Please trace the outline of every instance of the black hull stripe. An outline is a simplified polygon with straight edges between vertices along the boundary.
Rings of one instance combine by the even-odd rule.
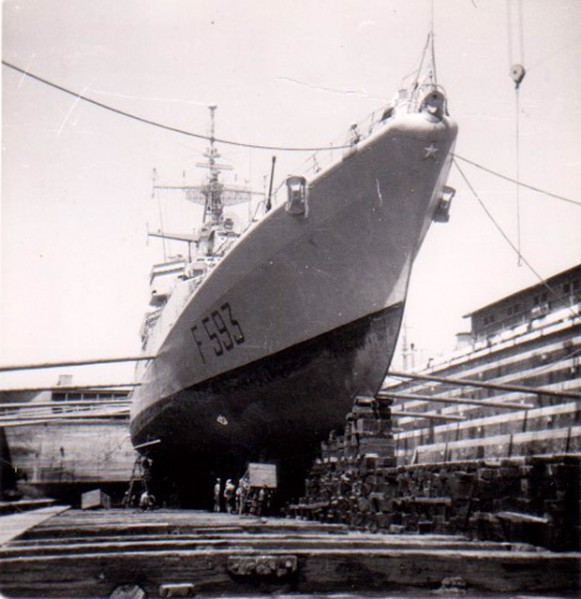
[[[169,437],[170,433],[165,426],[160,428],[155,424],[164,413],[179,405],[193,407],[194,400],[207,402],[209,398],[216,397],[226,401],[230,397],[247,397],[246,403],[237,407],[239,411],[248,408],[248,402],[252,402],[255,393],[274,384],[284,386],[287,380],[292,387],[293,378],[299,373],[306,370],[324,354],[326,363],[331,364],[328,372],[339,376],[341,369],[353,368],[353,358],[367,342],[370,332],[377,337],[382,355],[383,366],[374,366],[374,377],[380,381],[370,381],[369,386],[376,387],[381,383],[387,369],[399,330],[403,308],[402,302],[348,324],[252,363],[237,368],[191,387],[159,401],[134,417],[131,426],[132,440],[136,445],[155,438],[160,432]],[[323,382],[321,388],[332,388],[333,381]],[[376,392],[376,388],[356,389],[368,393]],[[291,396],[295,390],[289,389],[287,393]]]

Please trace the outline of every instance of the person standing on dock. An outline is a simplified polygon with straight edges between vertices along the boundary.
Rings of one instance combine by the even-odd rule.
[[[247,510],[247,502],[249,494],[250,489],[248,484],[248,480],[243,476],[239,481],[237,490],[236,492],[238,504],[237,507],[237,513],[242,514]]]
[[[221,500],[220,502],[221,494],[221,479],[217,477],[214,487],[213,491],[214,503],[214,512],[221,512]]]
[[[236,488],[231,479],[227,479],[224,490],[224,495],[227,513],[233,513],[234,511]]]
[[[235,513],[236,513],[240,514],[242,509],[242,496],[243,492],[242,479],[240,479],[236,488],[235,495]]]
[[[267,494],[267,489],[265,485],[258,490],[258,504],[257,508],[258,510],[257,515],[260,516],[264,515],[266,510]]]
[[[139,502],[139,507],[141,511],[150,511],[154,509],[155,503],[155,497],[150,493],[145,488],[140,497]]]

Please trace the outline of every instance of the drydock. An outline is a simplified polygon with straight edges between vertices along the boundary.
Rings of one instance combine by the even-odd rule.
[[[344,525],[175,510],[138,513],[126,510],[86,511],[44,508],[37,519],[42,521],[0,548],[0,590],[8,597],[176,597],[241,595],[350,593],[357,597],[373,593],[384,597],[425,596],[437,591],[440,596],[469,595],[515,596],[520,593],[559,593],[563,596],[574,595],[579,583],[581,553],[557,554],[521,544],[470,541],[461,536],[376,534],[350,530]]]
[[[3,61],[5,67],[22,75],[17,91],[20,104],[33,80],[76,99],[58,112],[59,128],[29,116],[17,134],[69,129],[78,102],[116,113],[116,116],[206,141],[201,183],[183,171],[178,183],[157,178],[157,167],[151,182],[160,228],[147,234],[162,239],[150,276],[139,356],[0,367],[0,372],[134,362],[131,383],[76,385],[64,374],[55,387],[0,389],[0,597],[147,599],[156,597],[577,597],[581,591],[581,265],[543,279],[521,253],[520,195],[516,194],[518,243],[514,245],[460,168],[466,163],[517,185],[571,204],[577,201],[520,181],[520,123],[538,110],[533,104],[519,105],[525,69],[509,48],[511,87],[515,85],[516,180],[456,154],[456,115],[484,115],[490,131],[476,143],[498,146],[497,158],[507,172],[506,139],[493,130],[495,103],[507,110],[488,60],[496,47],[487,38],[475,63],[488,65],[479,79],[486,87],[466,79],[448,111],[447,93],[436,78],[433,1],[432,22],[417,71],[404,76],[391,101],[348,129],[336,143],[315,148],[233,141],[246,134],[235,128],[231,139],[216,136],[216,103],[211,109],[208,136],[130,113]],[[433,223],[447,223],[455,191],[447,181],[453,165],[463,180],[460,196],[470,191],[519,258],[540,282],[471,312],[471,330],[460,335],[457,350],[423,363],[404,342],[402,372],[393,365],[415,260]],[[269,183],[265,175],[261,191],[250,189],[259,180],[240,172],[228,181],[228,146],[281,152],[316,152],[288,174],[273,193],[276,157],[273,155]],[[122,147],[121,140],[134,140],[127,155],[104,161],[111,180],[132,181],[143,174],[135,148],[156,144],[115,133],[110,147]],[[95,317],[85,316],[74,336],[93,342],[92,323],[107,332],[107,347],[113,351],[114,329],[102,307],[127,292],[99,277],[99,287],[108,291]],[[23,153],[17,161],[40,174],[36,194],[16,178],[13,185],[32,214],[35,195],[42,198],[42,210],[60,194],[35,159]],[[558,112],[568,94],[563,81],[551,87],[550,97],[535,94],[535,104],[542,108],[535,118],[554,134],[572,129],[569,115],[559,126],[552,111],[555,87],[560,90]],[[71,183],[84,168],[102,172],[84,145],[67,154]],[[278,34],[275,46],[302,63],[309,43],[308,19],[301,21],[305,34],[293,39],[293,52]],[[84,271],[67,279],[66,295],[35,290],[34,297],[74,297],[80,309]],[[117,197],[107,205],[107,186],[94,185],[106,215],[108,234],[115,216],[121,218]],[[550,154],[545,133],[533,142],[542,149],[543,164],[573,163],[566,154]],[[470,265],[480,286],[515,271],[483,273],[473,255]],[[303,115],[332,114],[338,107],[305,100]],[[179,77],[195,86],[182,96],[192,101],[207,84],[203,77]],[[217,69],[220,53],[191,52],[192,59]],[[288,131],[311,128],[304,118],[283,113]],[[317,31],[310,60],[324,46],[328,14]],[[399,57],[404,47],[396,35],[382,35],[394,47],[382,55]],[[64,191],[59,201],[89,195],[85,186]],[[240,103],[235,125],[243,125],[251,110]],[[347,70],[350,60],[333,50],[333,61]],[[461,19],[461,49],[472,36]],[[551,180],[566,184],[570,172],[551,173]],[[203,26],[187,37],[202,47]],[[140,59],[154,81],[156,61]],[[44,157],[51,175],[67,171]],[[519,7],[521,57],[524,63],[522,6]],[[100,257],[105,236],[92,229]],[[37,246],[30,255],[50,256],[50,247]],[[195,205],[183,220],[179,201]],[[112,271],[124,266],[127,254],[116,256]],[[137,13],[130,19],[131,31],[140,32]],[[372,27],[360,28],[372,48]],[[352,61],[371,68],[377,57]],[[109,145],[91,136],[91,149]],[[538,61],[561,56],[566,45]],[[513,20],[507,1],[509,45]],[[368,26],[381,16],[374,7]],[[244,60],[259,72],[260,61]],[[351,39],[359,34],[344,23]]]
[[[483,594],[513,597],[530,592],[572,597],[581,590],[580,501],[581,482],[579,342],[580,266],[549,278],[550,287],[558,292],[550,306],[543,297],[543,284],[530,287],[477,311],[473,317],[472,345],[429,365],[406,382],[395,384],[391,378],[374,397],[357,396],[343,428],[332,433],[313,457],[302,497],[283,497],[267,511],[251,501],[231,514],[163,508],[172,498],[161,494],[153,511],[139,511],[132,500],[148,485],[148,474],[129,446],[125,399],[99,390],[60,386],[27,402],[10,403],[3,427],[3,495],[41,491],[61,499],[63,506],[47,500],[4,501],[1,506],[0,593],[9,597],[175,597],[272,594],[376,593],[382,596]],[[219,487],[220,508],[227,509],[224,484]],[[71,508],[64,500],[84,504],[85,510]],[[124,490],[126,508],[106,509],[110,504],[120,506]],[[213,489],[203,491],[210,500]]]

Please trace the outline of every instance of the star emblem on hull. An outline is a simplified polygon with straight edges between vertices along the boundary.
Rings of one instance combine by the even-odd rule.
[[[436,160],[436,153],[438,152],[438,148],[433,145],[435,144],[431,143],[428,147],[424,147],[425,155],[424,154],[424,159],[426,159],[430,158],[434,160]]]

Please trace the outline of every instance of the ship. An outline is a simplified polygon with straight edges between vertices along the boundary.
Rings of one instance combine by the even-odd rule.
[[[315,158],[313,173],[290,175],[282,185],[286,200],[269,207],[239,235],[222,210],[234,193],[221,183],[214,125],[215,107],[211,107],[212,124],[207,156],[208,178],[197,193],[204,201],[204,224],[196,234],[169,236],[188,243],[189,254],[155,265],[151,273],[151,307],[142,330],[144,359],[139,365],[139,384],[132,393],[130,427],[133,446],[152,459],[152,481],[158,481],[158,494],[172,488],[183,505],[206,504],[216,477],[233,478],[242,474],[248,462],[276,463],[281,494],[299,492],[308,466],[321,440],[341,425],[356,396],[376,394],[384,380],[399,333],[412,266],[432,221],[447,221],[454,190],[446,185],[458,128],[448,112],[446,93],[430,77],[398,92],[393,101],[361,125],[351,125],[339,157],[323,168]]]

